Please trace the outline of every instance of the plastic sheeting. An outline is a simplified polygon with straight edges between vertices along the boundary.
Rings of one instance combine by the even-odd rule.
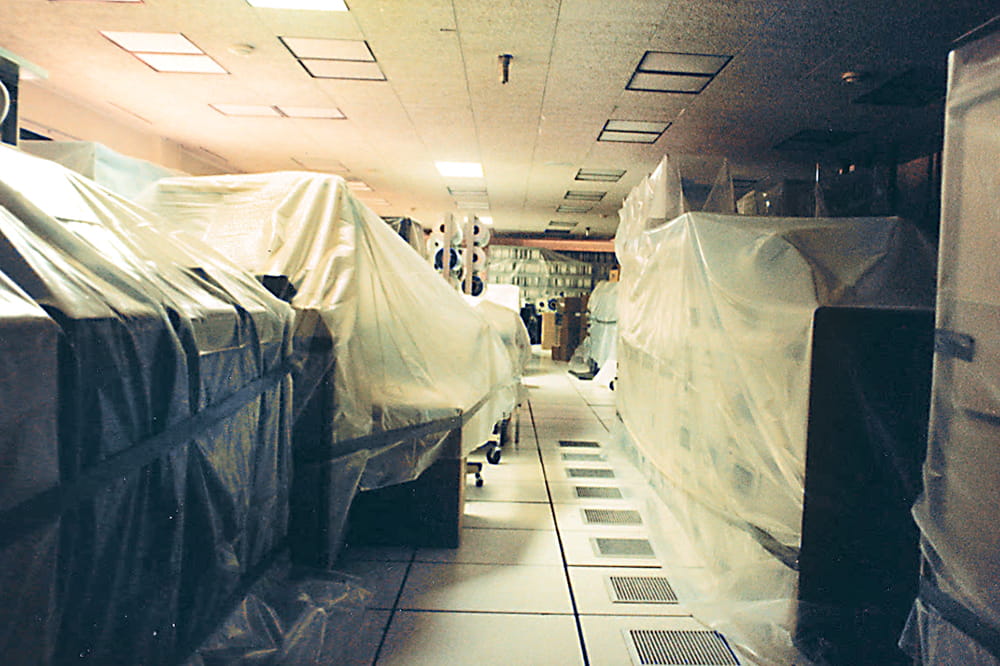
[[[595,288],[588,301],[589,315],[588,319],[590,344],[590,356],[600,369],[608,360],[616,359],[617,329],[617,304],[618,282],[601,281]]]
[[[6,558],[7,571],[22,571],[56,580],[46,610],[39,609],[46,583],[26,591],[4,577],[3,606],[35,607],[39,624],[52,630],[3,636],[0,654],[37,649],[29,663],[174,663],[191,649],[203,628],[215,624],[248,574],[280,544],[286,535],[290,473],[291,378],[288,374],[293,312],[254,281],[206,249],[171,241],[156,231],[159,219],[56,164],[3,147],[0,158],[0,269],[59,326],[57,405],[57,463],[51,445],[51,413],[26,414],[13,427],[16,466],[4,472],[13,487],[37,492],[58,474],[58,493],[35,495],[0,515],[2,538],[14,547],[56,529],[57,539],[18,563]],[[43,333],[4,354],[4,366],[16,368],[16,355],[40,368],[35,389],[16,385],[17,376],[3,376],[4,391],[50,390],[48,336]],[[36,405],[43,413],[52,402],[41,398]],[[44,439],[24,439],[34,427]],[[50,548],[57,549],[54,572]]]
[[[508,357],[499,336],[378,217],[353,197],[342,178],[311,173],[288,172],[268,174],[168,179],[160,181],[144,198],[179,231],[199,237],[253,274],[287,276],[296,292],[291,302],[298,311],[317,310],[331,337],[333,347],[334,441],[349,440],[470,411],[482,400],[488,401],[463,428],[464,445],[470,450],[485,442],[509,401],[515,384]]]
[[[52,319],[0,271],[0,406],[0,505],[0,514],[59,483],[59,453],[57,445],[58,383],[58,327]],[[55,603],[56,569],[59,522],[55,521],[0,549],[0,609],[0,653],[8,664],[45,664],[51,656],[55,635],[55,615],[50,612]]]
[[[352,650],[356,649],[367,605],[373,596],[358,579],[334,573],[293,567],[286,562],[279,562],[257,581],[222,624],[186,662],[184,666],[239,666],[258,665],[279,666],[304,664],[352,664]]]
[[[476,411],[464,424],[461,456],[488,441],[494,425],[511,405],[516,383],[503,342],[488,324],[381,220],[350,193],[343,178],[299,171],[267,174],[167,179],[159,182],[143,199],[167,219],[176,231],[194,236],[221,251],[246,270],[261,276],[286,276],[296,292],[290,303],[300,312],[317,311],[332,344],[332,444],[357,440],[372,434],[412,426]],[[393,483],[414,479],[423,470],[409,457],[400,457]]]
[[[1000,35],[996,32],[951,53],[945,130],[940,261],[937,319],[938,338],[935,352],[930,435],[924,472],[925,492],[913,512],[921,531],[926,587],[914,609],[905,643],[921,663],[1000,663],[1000,534],[996,528],[1000,503],[1000,323],[1000,281],[996,269],[997,240],[1000,229],[1000,172],[996,169],[1000,153]]]
[[[701,598],[689,600],[698,617],[724,630],[760,662],[780,663],[792,651],[797,575],[794,570],[801,541],[813,316],[820,306],[930,306],[933,302],[933,255],[914,228],[897,219],[768,219],[689,212],[664,223],[664,215],[684,208],[667,160],[625,203],[616,246],[622,269],[618,296],[619,326],[617,406],[642,466],[668,493],[689,537],[705,559],[711,579]]]
[[[27,153],[54,161],[92,180],[111,191],[126,198],[133,199],[159,179],[167,177],[181,175],[179,172],[139,159],[123,155],[99,143],[83,141],[29,141],[19,141],[19,147]]]
[[[519,383],[525,372],[528,364],[532,357],[531,345],[526,327],[517,312],[509,308],[486,299],[478,297],[466,296],[466,300],[487,320],[500,336],[510,357],[512,367]]]

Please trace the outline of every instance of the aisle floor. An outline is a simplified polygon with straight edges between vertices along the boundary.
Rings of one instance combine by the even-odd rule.
[[[468,479],[462,541],[459,549],[395,548],[348,549],[342,560],[342,569],[379,583],[352,663],[379,665],[590,664],[594,666],[640,664],[739,664],[720,635],[710,631],[672,598],[673,590],[661,567],[669,556],[672,572],[700,565],[695,556],[676,546],[684,540],[671,538],[670,516],[626,457],[609,444],[609,430],[615,415],[613,392],[570,376],[565,367],[537,354],[525,382],[530,397],[520,413],[520,442],[505,448],[499,465],[484,465],[485,485],[476,488],[472,475]]]

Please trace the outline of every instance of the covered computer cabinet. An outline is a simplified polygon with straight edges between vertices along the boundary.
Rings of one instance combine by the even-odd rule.
[[[932,398],[927,455],[923,470],[924,493],[913,509],[921,534],[923,573],[919,594],[901,643],[920,664],[1000,664],[1000,532],[996,526],[1000,512],[1000,403],[1000,280],[996,259],[1000,244],[1000,101],[1000,33],[997,19],[951,53],[945,123],[940,257]]]
[[[706,567],[684,574],[697,582],[681,600],[757,663],[791,663],[802,652],[827,663],[890,663],[904,659],[893,639],[906,618],[906,596],[916,587],[917,535],[907,507],[917,495],[928,401],[934,282],[934,254],[913,226],[897,218],[767,218],[682,211],[679,182],[666,159],[626,202],[615,243],[620,263],[617,405],[624,426],[626,446],[675,514]]]
[[[291,309],[213,252],[174,242],[158,232],[156,217],[57,165],[7,148],[0,150],[0,266],[5,306],[4,335],[4,416],[0,550],[5,620],[0,649],[7,663],[175,663],[196,648],[282,548],[287,532],[291,462]]]
[[[295,482],[293,490],[293,531],[300,556],[318,565],[332,565],[341,547],[347,510],[356,491],[372,491],[365,498],[380,497],[380,507],[411,508],[409,537],[429,545],[456,545],[464,484],[464,456],[490,439],[494,425],[514,408],[517,381],[501,337],[392,228],[355,198],[341,177],[316,173],[282,172],[266,174],[164,179],[141,199],[168,221],[175,233],[192,236],[218,249],[286,297],[296,311],[295,430]],[[398,496],[377,491],[415,481],[438,462],[439,496],[450,497],[448,508],[420,509],[408,489]],[[370,530],[388,528],[389,521],[370,518],[357,521]],[[440,527],[441,543],[427,543]]]

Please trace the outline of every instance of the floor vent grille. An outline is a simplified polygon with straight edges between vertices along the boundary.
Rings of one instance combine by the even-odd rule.
[[[632,538],[609,538],[599,537],[593,539],[598,555],[609,557],[626,557],[649,558],[656,556],[648,539]]]
[[[615,478],[614,470],[605,468],[569,468],[567,471],[569,477],[574,478],[593,478],[610,479]]]
[[[623,497],[620,489],[616,487],[603,487],[581,486],[576,486],[575,489],[577,497],[583,499],[622,499]]]
[[[735,657],[723,637],[715,631],[630,629],[628,635],[632,642],[631,649],[633,659],[638,666],[672,666],[694,664],[705,666],[739,666],[739,662]]]
[[[645,603],[674,604],[678,603],[678,599],[667,578],[660,576],[612,576],[608,578],[610,585],[612,603]]]
[[[562,460],[569,462],[601,462],[606,460],[605,456],[600,454],[588,453],[562,453]]]
[[[559,443],[560,447],[569,448],[600,448],[600,444],[598,442],[589,440],[560,440]]]
[[[601,509],[583,508],[584,522],[588,524],[607,525],[618,525],[622,526],[631,525],[640,525],[643,523],[641,515],[638,511],[629,509]]]

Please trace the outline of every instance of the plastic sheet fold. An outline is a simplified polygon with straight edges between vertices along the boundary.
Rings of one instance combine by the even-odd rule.
[[[56,164],[6,148],[0,149],[0,269],[58,325],[57,381],[38,409],[57,401],[43,421],[26,414],[12,430],[46,427],[42,438],[12,442],[17,454],[11,487],[32,479],[42,491],[0,514],[3,536],[17,548],[26,539],[53,536],[28,559],[4,564],[56,581],[46,609],[36,608],[37,621],[52,629],[3,638],[0,653],[36,649],[28,663],[174,663],[190,649],[203,626],[214,624],[246,575],[282,543],[286,536],[291,455],[291,308],[272,296],[252,278],[202,246],[164,237],[157,217]],[[51,378],[49,361],[31,350],[51,338],[40,331],[37,341],[12,350],[4,366],[16,368],[17,359],[38,364],[37,383],[18,387],[16,377],[3,376],[4,390],[41,390]],[[4,605],[40,603],[45,581],[27,597],[4,577]],[[48,495],[41,485],[59,483]]]
[[[359,579],[331,572],[294,567],[285,561],[274,564],[250,589],[215,632],[205,640],[192,657],[185,661],[185,666],[226,666],[314,664],[350,664],[358,643],[367,605],[373,596]]]
[[[489,440],[495,424],[511,411],[520,385],[501,337],[484,317],[471,307],[389,226],[355,198],[342,178],[314,173],[283,172],[257,175],[165,179],[141,198],[168,221],[175,234],[212,245],[288,300],[295,310],[295,487],[293,491],[293,551],[298,562],[322,567],[332,564],[342,543],[347,512],[355,493],[415,480],[439,458],[460,459]],[[461,430],[460,446],[445,446],[453,430]]]
[[[30,140],[19,142],[19,148],[30,154],[56,162],[125,198],[133,199],[159,179],[182,174],[177,171],[171,170],[153,163],[121,154],[99,143],[86,141],[35,141]]]
[[[909,308],[927,309],[934,303],[934,254],[913,226],[894,218],[836,219],[763,218],[688,212],[664,221],[664,211],[683,212],[684,204],[667,160],[625,202],[615,248],[622,267],[618,298],[617,404],[631,453],[671,505],[707,566],[704,586],[684,603],[764,663],[778,663],[796,652],[792,645],[797,623],[798,563],[802,535],[815,316],[820,307],[847,307],[864,319],[868,309],[898,311],[905,320]],[[892,414],[860,392],[861,404],[873,406],[869,433],[892,432]],[[817,606],[810,619],[828,610]],[[892,437],[882,437],[891,451]]]
[[[315,310],[326,325],[332,345],[333,441],[350,440],[467,412],[484,398],[488,402],[463,427],[466,452],[482,444],[509,403],[515,382],[504,345],[491,327],[377,216],[356,200],[340,177],[298,172],[268,174],[165,179],[143,198],[167,219],[177,232],[192,235],[220,250],[245,269],[261,276],[285,276],[296,291],[290,302],[299,312]]]
[[[994,664],[1000,662],[1000,534],[996,528],[1000,493],[1000,332],[1000,284],[996,269],[997,238],[1000,231],[1000,174],[995,166],[1000,155],[1000,130],[996,121],[1000,110],[1000,37],[995,31],[957,49],[950,55],[949,86],[945,115],[945,147],[943,156],[940,261],[930,434],[924,468],[924,493],[912,510],[920,529],[925,583],[912,612],[908,629],[902,640],[917,663],[963,663]]]

